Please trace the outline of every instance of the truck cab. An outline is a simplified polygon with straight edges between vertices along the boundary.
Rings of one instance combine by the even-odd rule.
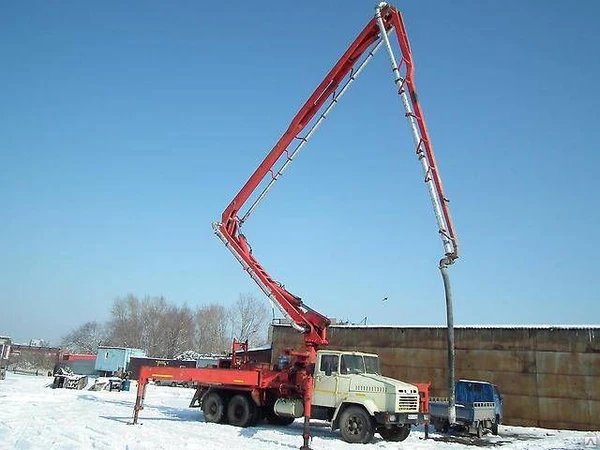
[[[334,430],[339,428],[344,439],[351,442],[369,442],[376,431],[386,440],[402,441],[408,437],[411,425],[421,423],[428,419],[427,414],[420,410],[420,394],[417,386],[381,375],[378,355],[370,353],[326,350],[319,350],[313,375],[314,383],[311,418],[329,420]]]

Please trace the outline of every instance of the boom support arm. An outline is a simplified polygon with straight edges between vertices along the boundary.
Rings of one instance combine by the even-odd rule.
[[[458,256],[458,244],[438,170],[426,125],[418,99],[413,75],[414,70],[409,42],[401,15],[397,9],[386,3],[379,3],[375,9],[375,14],[298,112],[285,132],[224,211],[220,223],[213,223],[214,231],[263,291],[281,310],[291,320],[294,327],[305,334],[305,344],[314,347],[327,344],[326,329],[330,322],[328,318],[306,306],[301,299],[287,290],[267,273],[253,256],[250,247],[241,231],[242,225],[321,123],[379,48],[385,46],[391,61],[394,80],[406,112],[406,116],[415,141],[417,157],[421,163],[438,224],[438,230],[443,243],[445,264],[451,264]],[[245,214],[240,219],[240,210],[269,174],[270,176],[266,186]],[[401,55],[400,63],[396,62],[388,36],[395,29]],[[299,142],[292,151],[288,150],[294,140]],[[274,167],[281,159],[283,164],[276,172]],[[306,135],[300,135],[311,124]],[[329,106],[324,106],[329,98]]]

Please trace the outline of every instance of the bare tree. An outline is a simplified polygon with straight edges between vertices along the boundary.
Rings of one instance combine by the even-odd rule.
[[[239,340],[247,340],[251,346],[265,343],[268,308],[250,294],[240,294],[238,301],[229,309],[214,303],[197,308],[193,313],[187,306],[179,307],[175,305],[170,305],[164,297],[145,297],[141,300],[134,295],[118,298],[114,301],[111,312],[111,318],[107,324],[108,334],[107,343],[114,345],[141,348],[150,356],[171,358],[193,348],[201,353],[224,353],[231,349],[231,338],[235,336]]]
[[[145,350],[148,355],[154,357],[163,357],[165,352],[163,334],[163,322],[168,309],[167,303],[165,297],[150,297],[146,296],[141,303],[140,313],[142,334],[141,348]]]
[[[161,353],[163,357],[171,358],[193,348],[194,326],[194,316],[192,312],[185,304],[183,307],[169,306],[163,316],[161,326],[163,333],[162,337],[163,347]]]
[[[240,294],[238,300],[232,307],[230,313],[234,337],[241,341],[248,340],[249,346],[261,345],[265,343],[266,337],[268,314],[268,310],[264,303],[259,301],[251,294]]]
[[[118,298],[114,301],[111,313],[112,317],[108,323],[109,335],[108,342],[113,345],[140,348],[144,350],[149,356],[161,356],[165,353],[163,321],[168,309],[168,305],[165,297],[154,297],[146,296],[142,300],[131,294],[123,298]]]
[[[105,338],[106,334],[104,326],[95,321],[91,321],[70,332],[62,338],[61,346],[71,352],[75,353],[96,354],[98,346]]]
[[[229,314],[226,308],[221,305],[215,304],[208,304],[197,309],[195,314],[196,330],[196,347],[200,353],[222,353],[227,351],[230,347],[229,318]]]
[[[143,327],[141,317],[141,307],[139,299],[133,295],[129,294],[124,298],[118,298],[114,300],[111,310],[111,318],[107,324],[108,332],[108,336],[107,343],[113,345],[139,348],[142,344]]]

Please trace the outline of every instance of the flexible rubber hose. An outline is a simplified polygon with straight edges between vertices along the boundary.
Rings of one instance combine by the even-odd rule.
[[[449,393],[448,412],[449,425],[456,424],[455,394],[455,348],[454,329],[453,310],[451,286],[449,276],[447,270],[448,264],[448,260],[444,258],[440,262],[439,268],[442,276],[444,287],[446,303],[447,321],[447,346],[448,368],[448,389]]]

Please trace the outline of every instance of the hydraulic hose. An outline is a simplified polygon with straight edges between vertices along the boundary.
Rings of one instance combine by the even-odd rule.
[[[439,267],[442,276],[444,287],[446,303],[447,321],[447,347],[448,369],[448,388],[449,392],[448,413],[449,425],[456,424],[455,394],[455,348],[454,329],[453,308],[451,286],[449,276],[447,271],[448,265],[453,262],[447,258],[443,258],[440,262]]]

